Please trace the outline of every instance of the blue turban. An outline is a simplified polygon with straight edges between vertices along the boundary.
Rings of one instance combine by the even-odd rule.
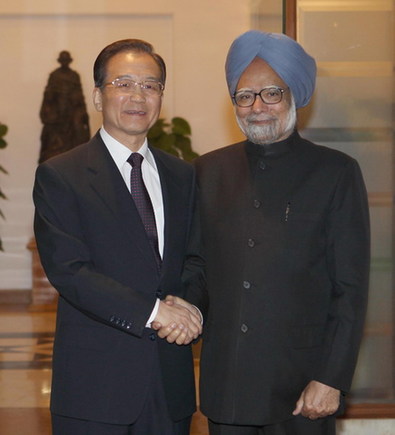
[[[261,32],[252,30],[245,33],[240,36],[234,41],[229,50],[225,67],[227,83],[231,97],[233,97],[240,78],[243,72],[254,59],[258,57],[265,61],[289,87],[295,100],[296,108],[304,107],[308,104],[314,91],[316,74],[316,64],[314,59],[306,53],[302,46],[292,39],[283,34]]]

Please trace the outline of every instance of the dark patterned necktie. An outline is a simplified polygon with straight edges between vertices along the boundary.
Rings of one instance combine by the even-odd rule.
[[[154,252],[158,267],[160,267],[162,261],[159,253],[158,244],[158,238],[155,217],[153,207],[147,190],[142,177],[141,165],[144,158],[140,153],[132,153],[127,161],[132,166],[131,177],[131,194],[139,213],[149,240],[151,246]]]

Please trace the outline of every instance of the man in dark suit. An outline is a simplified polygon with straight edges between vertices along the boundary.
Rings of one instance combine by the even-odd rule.
[[[146,134],[159,116],[166,75],[165,63],[148,42],[138,40],[120,40],[108,46],[99,54],[94,66],[95,87],[93,97],[95,108],[103,114],[103,127],[89,142],[46,162],[38,167],[34,189],[35,213],[35,234],[42,263],[50,281],[59,293],[57,321],[53,358],[53,377],[51,403],[54,435],[177,435],[188,435],[191,416],[195,409],[193,361],[189,343],[201,333],[201,312],[195,307],[204,308],[204,302],[199,295],[185,292],[181,272],[188,238],[194,200],[194,173],[191,166],[176,158],[148,146]]]
[[[343,394],[349,390],[362,333],[367,297],[369,261],[369,223],[366,191],[358,164],[354,159],[338,151],[314,144],[300,137],[296,129],[296,109],[307,105],[314,90],[316,71],[315,62],[299,44],[284,35],[250,31],[235,39],[228,54],[226,66],[227,81],[239,125],[248,140],[206,154],[196,161],[203,244],[206,263],[206,275],[210,304],[204,333],[201,360],[201,409],[209,417],[210,435],[319,435],[335,433],[335,414],[340,411]]]

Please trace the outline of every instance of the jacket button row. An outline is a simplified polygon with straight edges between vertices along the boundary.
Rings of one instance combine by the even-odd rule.
[[[110,322],[127,329],[130,329],[132,325],[132,323],[127,321],[115,316],[116,315],[112,315],[110,318]]]

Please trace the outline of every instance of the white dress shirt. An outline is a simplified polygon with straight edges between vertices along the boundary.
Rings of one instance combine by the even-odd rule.
[[[162,193],[160,179],[155,160],[148,146],[147,138],[143,144],[137,152],[144,157],[142,164],[142,176],[153,206],[156,223],[158,238],[158,247],[161,257],[163,257],[164,241],[164,213]],[[130,149],[125,146],[108,134],[103,126],[100,130],[100,134],[103,141],[121,174],[129,191],[131,190],[130,183],[130,178],[132,167],[127,161],[131,154]],[[159,308],[160,299],[157,299],[153,310],[145,326],[150,327],[152,322],[156,316]]]

